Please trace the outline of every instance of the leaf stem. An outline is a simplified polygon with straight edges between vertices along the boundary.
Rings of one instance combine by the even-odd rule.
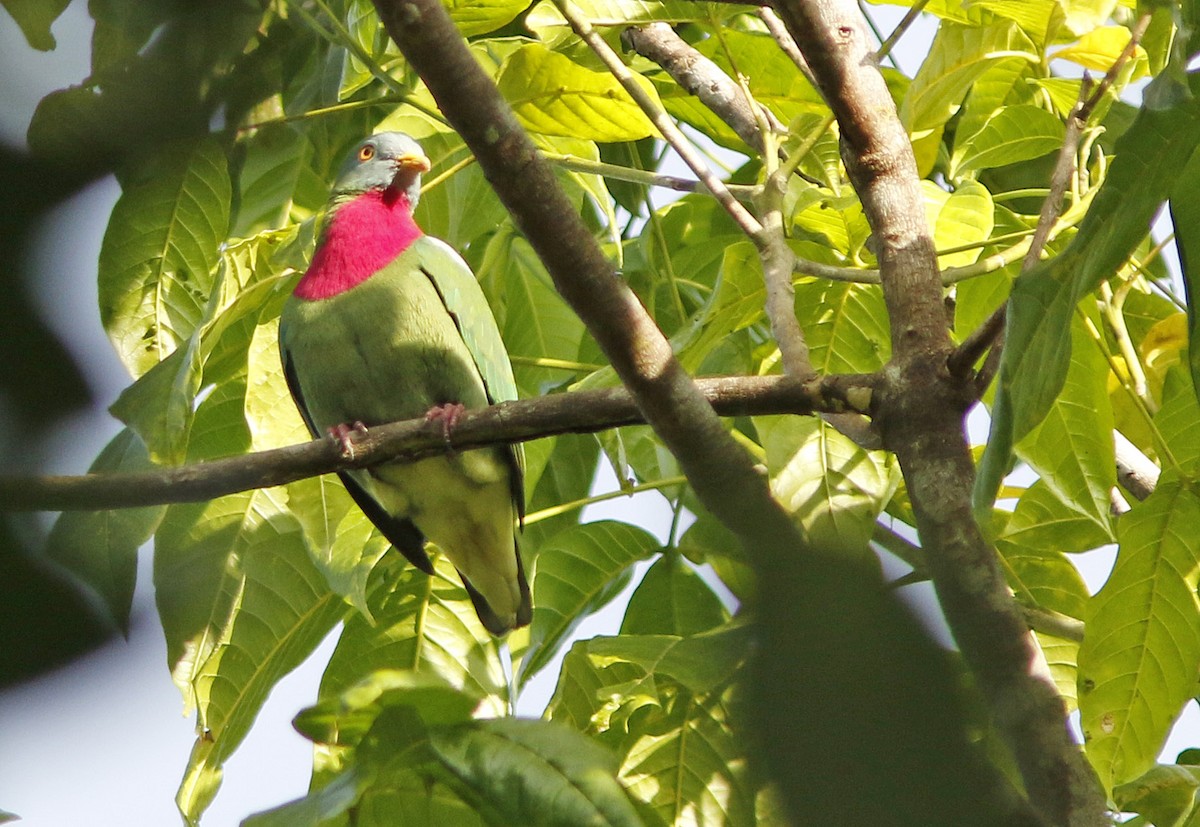
[[[680,475],[639,484],[626,488],[587,497],[555,505],[532,513],[526,516],[525,521],[526,526],[575,510],[581,509],[589,505],[643,492],[663,489],[686,484],[688,479],[684,476]]]

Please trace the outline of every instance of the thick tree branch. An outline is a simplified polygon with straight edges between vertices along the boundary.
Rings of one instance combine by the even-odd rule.
[[[974,521],[969,496],[975,473],[963,432],[963,418],[973,396],[968,385],[950,374],[945,360],[951,351],[934,246],[925,219],[916,166],[910,144],[877,66],[859,12],[851,0],[778,0],[776,8],[800,48],[838,122],[842,137],[842,157],[879,246],[880,276],[889,313],[893,353],[876,409],[885,444],[897,454],[912,500],[929,570],[950,627],[991,708],[994,723],[1014,754],[1031,804],[1053,824],[1078,825],[1103,823],[1105,801],[1091,771],[1067,729],[1065,709],[1022,614],[1009,591],[995,554]]]
[[[241,491],[277,485],[337,470],[366,467],[394,459],[414,460],[446,451],[441,428],[432,428],[422,419],[379,426],[353,438],[354,459],[343,457],[332,440],[320,440],[252,454],[142,472],[61,477],[0,478],[0,510],[97,510],[206,500]],[[487,409],[466,411],[453,431],[453,447],[458,450],[498,443],[522,441],[572,432],[581,433],[645,422],[631,396],[623,387],[562,394],[505,403]],[[774,376],[703,378],[695,384],[717,413],[726,416],[852,411],[868,410],[875,376],[842,376],[802,382]]]

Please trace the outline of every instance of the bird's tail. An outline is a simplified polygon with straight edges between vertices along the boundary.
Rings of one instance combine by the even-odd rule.
[[[529,625],[532,617],[532,604],[530,588],[526,576],[518,544],[514,542],[514,552],[516,556],[517,572],[517,581],[519,592],[519,602],[515,616],[502,617],[496,613],[483,596],[459,570],[460,577],[482,624],[490,633],[498,637],[505,635],[514,629]]]

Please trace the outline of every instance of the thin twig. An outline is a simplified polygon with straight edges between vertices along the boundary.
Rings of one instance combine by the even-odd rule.
[[[606,178],[690,193],[706,193],[710,191],[699,181],[676,177],[599,161],[593,161],[575,156],[541,151],[542,156],[556,165],[569,170],[584,173],[601,175]],[[741,200],[751,200],[759,190],[757,186],[726,184],[727,189]]]

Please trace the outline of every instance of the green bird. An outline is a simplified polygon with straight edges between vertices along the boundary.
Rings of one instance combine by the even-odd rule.
[[[335,183],[313,260],[283,308],[279,331],[280,349],[288,387],[312,435],[330,434],[351,454],[350,432],[375,425],[419,417],[441,421],[447,438],[461,411],[517,398],[513,372],[494,318],[470,267],[448,244],[425,235],[413,220],[422,175],[431,164],[411,136],[389,131],[363,140],[348,158]],[[418,568],[431,575],[434,568],[423,546],[428,537],[456,567],[483,626],[498,637],[531,621],[531,596],[515,537],[515,524],[524,517],[523,464],[519,446],[471,449],[406,463],[397,462],[338,474],[350,495],[383,535]]]

